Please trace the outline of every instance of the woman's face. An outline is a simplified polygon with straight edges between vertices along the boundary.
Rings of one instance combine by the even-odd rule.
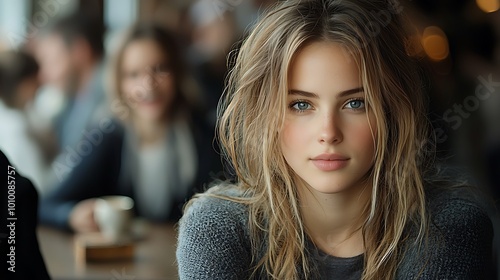
[[[367,110],[361,81],[358,69],[355,62],[341,46],[335,43],[321,42],[314,42],[299,51],[291,64],[289,80],[289,92],[287,98],[288,106],[283,130],[281,134],[281,146],[285,159],[294,171],[298,175],[315,190],[321,193],[338,193],[353,190],[364,185],[366,177],[374,163],[375,147],[374,138],[376,131],[372,110]]]
[[[123,92],[125,101],[131,109],[134,116],[141,121],[152,122],[164,121],[176,93],[173,74],[169,67],[169,57],[156,42],[150,39],[139,39],[141,40],[132,41],[124,50],[121,66],[121,91]]]

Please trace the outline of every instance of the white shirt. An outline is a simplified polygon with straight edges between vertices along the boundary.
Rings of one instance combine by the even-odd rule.
[[[11,163],[21,175],[31,180],[41,196],[48,191],[48,184],[53,173],[50,169],[50,165],[45,162],[43,156],[41,149],[34,139],[30,136],[28,122],[25,114],[21,111],[9,108],[0,99],[0,148],[7,157]]]

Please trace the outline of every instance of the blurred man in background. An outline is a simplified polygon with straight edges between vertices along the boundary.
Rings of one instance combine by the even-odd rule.
[[[104,54],[104,45],[103,40],[104,28],[103,23],[99,19],[84,13],[70,15],[60,19],[40,34],[35,43],[35,54],[40,64],[40,76],[42,83],[59,91],[65,99],[64,104],[53,120],[53,128],[57,141],[58,152],[52,164],[52,168],[58,181],[62,181],[92,148],[89,143],[87,138],[92,137],[96,138],[93,142],[100,140],[99,135],[89,136],[93,128],[108,115],[105,99],[103,78],[104,74],[103,58]],[[38,106],[38,111],[42,111],[47,105]]]
[[[40,77],[43,83],[55,87],[63,93],[66,99],[65,106],[57,117],[54,126],[59,144],[60,151],[65,153],[65,149],[75,147],[82,136],[82,132],[100,118],[104,105],[104,89],[102,77],[102,60],[104,53],[103,38],[104,28],[101,22],[83,14],[73,14],[57,21],[39,36],[35,49],[35,53],[41,67]]]

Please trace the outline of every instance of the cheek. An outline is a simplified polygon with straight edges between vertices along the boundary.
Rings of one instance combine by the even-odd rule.
[[[353,146],[353,150],[361,154],[368,160],[373,160],[374,158],[375,151],[377,130],[375,125],[372,121],[371,127],[368,122],[364,122],[354,126],[352,126],[350,130],[347,130],[350,134],[348,138]]]
[[[175,86],[174,82],[170,79],[166,79],[158,83],[158,88],[161,93],[165,96],[171,98],[175,95]]]
[[[53,81],[58,81],[66,79],[66,76],[68,76],[69,68],[69,63],[68,63],[64,61],[55,61],[54,60],[53,65],[46,65],[44,70],[49,79]]]
[[[120,88],[121,86],[121,90],[123,93],[124,97],[128,98],[133,96],[132,92],[133,94],[134,83],[132,82],[128,79],[124,79],[121,83]]]
[[[136,104],[140,98],[142,91],[133,80],[132,80],[127,79],[122,82],[121,87],[121,91],[123,95],[122,98],[123,98],[125,103],[132,108],[135,108],[137,104]]]
[[[289,153],[301,151],[305,148],[307,131],[304,128],[304,127],[292,121],[285,121],[285,123],[281,133],[281,144],[286,158]]]
[[[366,153],[372,155],[374,154],[375,140],[373,135],[368,126],[367,129],[363,131],[358,134],[359,140],[361,142],[360,144],[365,147]]]
[[[68,56],[66,57],[61,57],[57,63],[57,69],[59,74],[64,75],[68,75],[67,73],[72,71],[74,65],[70,57]]]

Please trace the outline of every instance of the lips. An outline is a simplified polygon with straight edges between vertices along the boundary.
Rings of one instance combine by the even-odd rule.
[[[327,160],[332,161],[343,160],[347,160],[350,158],[337,154],[329,154],[325,153],[325,154],[318,155],[317,157],[312,158],[312,160]]]
[[[342,155],[336,154],[322,154],[312,158],[311,159],[312,163],[319,169],[323,171],[333,171],[341,169],[348,165],[348,161],[351,159],[347,157]]]
[[[146,95],[143,95],[137,96],[134,100],[135,103],[142,106],[148,106],[160,104],[162,103],[162,98],[156,95],[150,94]]]

